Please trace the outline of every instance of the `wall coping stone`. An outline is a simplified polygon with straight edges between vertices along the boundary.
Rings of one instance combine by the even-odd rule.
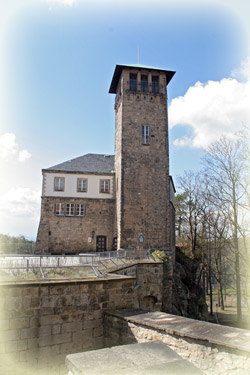
[[[133,280],[137,277],[133,276],[121,275],[108,274],[103,277],[90,278],[82,279],[83,278],[75,279],[62,279],[54,280],[50,279],[46,280],[40,280],[12,281],[5,281],[7,282],[1,281],[0,283],[0,287],[3,286],[25,286],[30,285],[28,286],[35,285],[33,286],[42,285],[49,285],[68,284],[87,283],[91,282],[96,283],[108,281],[112,281],[125,280],[131,279]]]
[[[121,375],[135,375],[156,374],[160,375],[169,374],[184,374],[184,370],[186,375],[204,375],[204,372],[199,369],[194,365],[181,357],[166,345],[159,341],[145,343],[116,346],[87,352],[68,355],[66,358],[66,364],[69,370],[69,373],[73,375],[108,375],[112,374]]]
[[[162,312],[148,312],[144,310],[135,309],[131,310],[121,310],[107,311],[104,313],[128,321],[129,322],[166,332],[170,334],[202,341],[206,341],[212,344],[218,345],[246,352],[250,354],[250,331],[242,329],[201,321],[180,316],[169,314]]]

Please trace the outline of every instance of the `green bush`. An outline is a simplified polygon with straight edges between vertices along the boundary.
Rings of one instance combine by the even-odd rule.
[[[165,264],[167,265],[171,258],[171,257],[167,255],[164,251],[159,250],[155,250],[152,254],[152,255],[155,259],[159,259],[160,260]]]

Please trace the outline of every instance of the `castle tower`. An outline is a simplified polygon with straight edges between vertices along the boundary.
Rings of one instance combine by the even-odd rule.
[[[171,189],[170,185],[172,181],[169,176],[168,118],[167,113],[167,86],[175,72],[141,65],[117,65],[114,73],[109,92],[116,94],[115,103],[116,122],[115,139],[116,213],[117,248],[134,249],[158,249],[171,250],[173,246],[173,227],[173,210],[171,206]]]

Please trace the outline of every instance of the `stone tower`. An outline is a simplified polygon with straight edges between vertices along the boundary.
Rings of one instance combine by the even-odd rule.
[[[173,247],[172,228],[173,207],[170,202],[171,197],[170,188],[171,180],[169,176],[168,118],[167,113],[167,86],[175,72],[141,65],[117,65],[114,73],[109,92],[116,94],[115,101],[116,124],[115,137],[116,214],[117,248],[134,249],[162,249],[170,252]]]

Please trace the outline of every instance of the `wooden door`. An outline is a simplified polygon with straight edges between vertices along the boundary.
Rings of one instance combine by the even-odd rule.
[[[96,239],[96,251],[99,252],[106,251],[106,236],[97,236]]]

